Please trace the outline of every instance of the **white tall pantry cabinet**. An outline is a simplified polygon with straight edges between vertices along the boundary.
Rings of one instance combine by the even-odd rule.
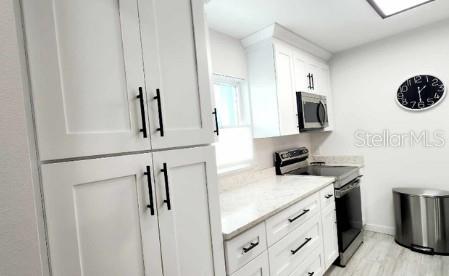
[[[50,267],[52,275],[83,275],[224,276],[223,248],[219,213],[216,168],[213,146],[206,146],[214,141],[214,128],[210,94],[203,6],[203,0],[37,0],[22,0],[22,9],[40,168]]]

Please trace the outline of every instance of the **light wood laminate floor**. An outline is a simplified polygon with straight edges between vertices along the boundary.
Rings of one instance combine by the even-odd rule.
[[[396,244],[393,237],[388,235],[365,231],[364,236],[364,242],[345,268],[332,266],[324,276],[418,276],[449,276],[449,257],[445,256],[431,256],[417,253]]]

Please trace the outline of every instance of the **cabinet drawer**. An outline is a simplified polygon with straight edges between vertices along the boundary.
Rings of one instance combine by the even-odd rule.
[[[225,248],[225,253],[227,274],[229,275],[233,273],[255,258],[267,249],[266,240],[266,236],[264,223],[261,223],[253,228],[230,240],[225,242],[224,246]]]
[[[323,255],[322,250],[318,249],[316,249],[313,253],[308,256],[305,262],[297,267],[289,276],[322,276],[324,273]]]
[[[253,260],[251,261],[242,268],[235,272],[232,276],[269,276],[269,270],[268,255],[267,250]]]
[[[271,247],[269,249],[270,271],[270,276],[285,276],[290,275],[299,265],[303,263],[310,254],[312,252],[316,249],[322,249],[322,241],[320,235],[321,225],[319,216],[315,216],[299,227]]]
[[[270,218],[266,221],[267,235],[267,240],[269,247],[275,243],[285,236],[290,232],[300,226],[304,224],[309,218],[313,217],[318,216],[319,212],[319,193],[317,193],[299,202],[274,216]]]
[[[326,209],[331,206],[334,206],[334,210],[335,208],[335,203],[334,188],[333,184],[331,184],[320,191],[321,209],[322,210]]]

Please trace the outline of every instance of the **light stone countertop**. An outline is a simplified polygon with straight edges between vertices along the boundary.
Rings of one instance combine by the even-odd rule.
[[[222,227],[223,236],[224,240],[229,240],[285,209],[320,190],[334,182],[334,177],[284,175],[280,176],[273,175],[245,185],[241,185],[234,188],[221,191],[220,196]]]

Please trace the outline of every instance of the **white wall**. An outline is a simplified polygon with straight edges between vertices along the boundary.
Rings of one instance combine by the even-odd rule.
[[[247,79],[247,67],[245,51],[240,42],[240,41],[225,34],[210,30],[210,48],[212,63],[212,71],[211,72],[243,79]],[[253,169],[265,169],[273,166],[273,153],[276,151],[294,147],[302,146],[311,147],[311,142],[309,134],[303,134],[299,135],[295,135],[282,137],[259,139],[254,139],[254,154]]]
[[[241,44],[239,40],[233,38],[225,34],[210,29],[209,32],[210,43],[211,57],[213,73],[227,76],[231,76],[235,78],[247,79],[247,67],[246,62],[245,51]]]
[[[0,122],[0,275],[21,275],[25,276],[44,275],[42,271],[47,271],[46,257],[41,251],[45,241],[39,240],[38,229],[42,229],[42,219],[37,214],[40,209],[40,197],[33,185],[37,179],[35,156],[32,151],[33,143],[28,131],[30,127],[29,112],[29,106],[26,90],[26,77],[21,40],[19,19],[16,19],[18,1],[0,1]]]
[[[444,129],[447,142],[449,143],[449,98],[434,109],[420,113],[407,112],[399,107],[395,101],[396,92],[400,84],[408,78],[417,74],[433,74],[439,77],[449,86],[449,21],[444,22],[338,54],[332,60],[331,67],[334,101],[335,131],[331,134],[313,135],[320,154],[360,154],[365,156],[365,175],[363,183],[365,217],[369,228],[382,231],[391,232],[394,226],[394,219],[391,188],[401,186],[437,188],[449,190],[449,146],[439,149],[424,148],[420,146],[396,148],[359,148],[355,146],[354,132],[359,129],[375,133],[387,129],[394,133],[401,132]]]

